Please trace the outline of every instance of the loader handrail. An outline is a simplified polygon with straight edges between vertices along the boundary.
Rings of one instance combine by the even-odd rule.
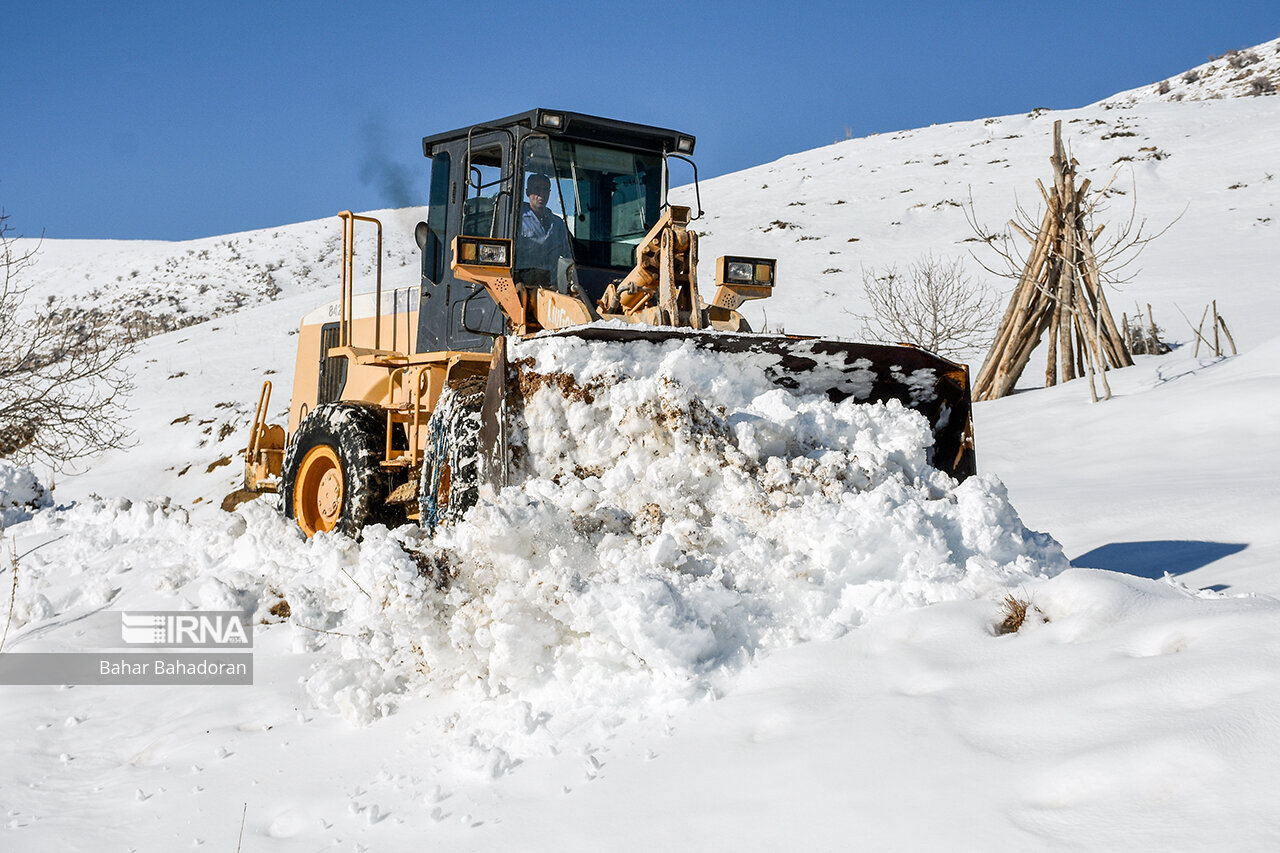
[[[337,215],[343,219],[343,252],[341,268],[341,289],[339,341],[340,346],[352,346],[351,334],[354,318],[354,233],[356,220],[374,224],[377,229],[375,310],[375,334],[374,349],[381,350],[380,336],[382,305],[382,261],[383,225],[377,218],[359,215],[345,209]]]
[[[243,488],[246,492],[254,493],[266,491],[273,492],[277,490],[278,481],[271,478],[279,477],[287,435],[282,427],[266,423],[271,394],[272,385],[269,380],[264,382],[251,426],[250,436],[245,452],[245,470]]]
[[[667,165],[668,159],[673,158],[685,161],[692,167],[694,179],[695,202],[697,209],[697,213],[689,218],[689,222],[695,221],[703,216],[705,212],[701,206],[697,165],[692,159],[683,155],[667,151],[663,156],[663,197],[664,207],[671,207],[668,197],[669,187],[665,184],[669,183],[670,174]]]
[[[260,439],[264,428],[267,409],[270,400],[272,385],[271,381],[265,380],[261,392],[251,430],[250,442],[246,450],[246,459],[256,459],[259,449]]]

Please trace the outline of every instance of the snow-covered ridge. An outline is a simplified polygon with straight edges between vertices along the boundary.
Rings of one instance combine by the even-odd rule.
[[[1163,80],[1108,97],[1099,103],[1106,106],[1132,106],[1139,103],[1160,101],[1173,102],[1268,96],[1280,95],[1280,38],[1251,47],[1231,50],[1200,65]]]
[[[24,277],[34,296],[26,307],[92,313],[125,327],[139,337],[176,330],[266,302],[300,293],[338,294],[342,232],[341,219],[334,218],[188,241],[19,240],[16,247],[23,250],[41,246],[37,262]],[[411,237],[420,209],[410,208],[396,211],[373,211],[384,222],[384,288],[417,285],[418,251]],[[357,232],[355,271],[357,289],[374,290],[373,230]]]

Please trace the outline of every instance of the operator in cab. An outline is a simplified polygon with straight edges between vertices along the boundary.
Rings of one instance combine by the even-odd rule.
[[[527,286],[548,287],[556,286],[561,258],[572,259],[566,227],[561,217],[546,207],[551,190],[551,181],[546,174],[530,173],[526,181],[525,192],[528,201],[522,207],[516,251],[514,278]]]

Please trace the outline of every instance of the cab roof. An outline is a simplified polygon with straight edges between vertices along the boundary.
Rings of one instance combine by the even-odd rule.
[[[423,153],[429,157],[446,144],[467,138],[471,130],[523,127],[540,131],[549,135],[587,142],[595,142],[655,153],[674,152],[692,154],[696,139],[692,135],[673,130],[566,111],[538,108],[511,116],[429,136],[423,138]],[[680,147],[680,140],[686,140],[684,147]]]

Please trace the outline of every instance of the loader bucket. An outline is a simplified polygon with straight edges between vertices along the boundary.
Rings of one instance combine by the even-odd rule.
[[[616,342],[683,340],[714,352],[763,354],[766,376],[780,387],[825,393],[834,403],[853,397],[858,403],[895,400],[922,413],[931,426],[934,439],[931,464],[959,481],[976,473],[971,420],[971,402],[967,367],[914,346],[867,344],[812,337],[702,331],[656,327],[601,324],[544,332],[540,336],[573,337],[591,341]],[[497,339],[481,425],[482,479],[495,487],[507,486],[506,395],[510,385],[503,338]]]

